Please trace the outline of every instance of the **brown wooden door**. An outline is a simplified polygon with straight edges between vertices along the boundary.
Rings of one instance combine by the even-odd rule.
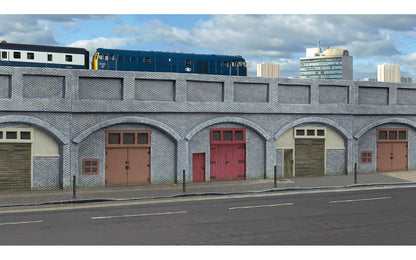
[[[127,172],[127,185],[133,185],[150,184],[150,148],[128,148],[127,155],[127,159],[125,163]]]
[[[205,153],[194,153],[193,156],[192,160],[193,176],[193,182],[205,182]]]
[[[407,155],[408,153],[407,142],[378,142],[377,145],[377,172],[400,171],[407,171],[407,162],[408,164]]]
[[[325,139],[314,139],[295,139],[295,176],[320,176],[325,175]]]
[[[284,152],[284,177],[289,178],[293,177],[293,149],[285,149]]]
[[[125,161],[127,160],[127,148],[113,148],[109,149],[106,149],[106,170],[105,172],[106,186],[122,186],[128,184],[127,178],[127,174]]]

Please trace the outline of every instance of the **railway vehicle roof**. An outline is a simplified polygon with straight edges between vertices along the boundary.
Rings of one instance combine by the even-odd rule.
[[[178,57],[193,56],[197,56],[207,58],[225,58],[229,59],[231,58],[244,60],[244,58],[240,55],[228,55],[206,54],[184,53],[177,52],[173,52],[153,51],[129,50],[113,49],[111,49],[99,48],[98,47],[97,52],[117,53],[121,55],[131,55],[133,54],[142,55],[146,54],[150,56],[161,56]]]
[[[73,47],[50,46],[44,45],[40,45],[24,44],[14,43],[0,42],[0,48],[9,49],[25,50],[42,51],[56,52],[77,53],[88,53],[88,51],[87,50],[83,48]]]

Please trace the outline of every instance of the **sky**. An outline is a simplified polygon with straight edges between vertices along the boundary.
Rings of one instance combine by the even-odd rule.
[[[0,39],[13,43],[20,43],[79,47],[86,48],[92,55],[97,48],[115,48],[119,49],[165,51],[192,53],[242,55],[247,60],[249,76],[256,76],[256,64],[263,62],[275,62],[280,64],[280,76],[284,78],[299,77],[299,58],[305,57],[306,48],[316,47],[318,38],[321,47],[326,46],[336,49],[347,49],[353,58],[354,70],[354,80],[362,80],[367,77],[377,77],[377,64],[392,63],[400,66],[402,76],[410,76],[415,82],[416,72],[416,15],[408,13],[406,8],[397,9],[388,7],[378,9],[373,6],[365,9],[359,1],[351,0],[345,10],[336,4],[329,8],[324,8],[326,2],[296,1],[289,5],[282,7],[275,1],[260,0],[253,2],[241,1],[229,2],[213,0],[203,6],[194,6],[192,1],[167,1],[155,0],[146,5],[141,5],[136,2],[124,0],[112,1],[120,5],[102,5],[103,2],[85,1],[73,1],[73,6],[63,9],[55,5],[56,1],[42,0],[29,1],[24,5],[16,4],[11,6],[9,13],[0,15]],[[47,14],[41,14],[39,7],[51,5]],[[404,4],[399,0],[394,3]],[[269,3],[274,3],[272,9]]]

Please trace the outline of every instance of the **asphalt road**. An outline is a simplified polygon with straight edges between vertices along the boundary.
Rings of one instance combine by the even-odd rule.
[[[0,208],[0,245],[7,245],[398,245],[416,245],[416,209],[415,204],[416,188],[397,188],[391,189],[338,192],[325,192],[293,194],[270,193],[259,195],[216,197],[200,197],[153,201],[137,201],[106,203],[82,204],[27,208]]]

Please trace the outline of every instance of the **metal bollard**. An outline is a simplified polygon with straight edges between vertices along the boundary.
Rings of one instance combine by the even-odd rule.
[[[354,182],[356,185],[357,181],[357,163],[355,163],[354,166]]]
[[[73,199],[76,199],[76,177],[77,176],[73,175]]]
[[[186,193],[185,180],[185,170],[183,170],[183,191],[181,192]]]
[[[275,164],[274,169],[274,188],[277,188],[277,167]]]

